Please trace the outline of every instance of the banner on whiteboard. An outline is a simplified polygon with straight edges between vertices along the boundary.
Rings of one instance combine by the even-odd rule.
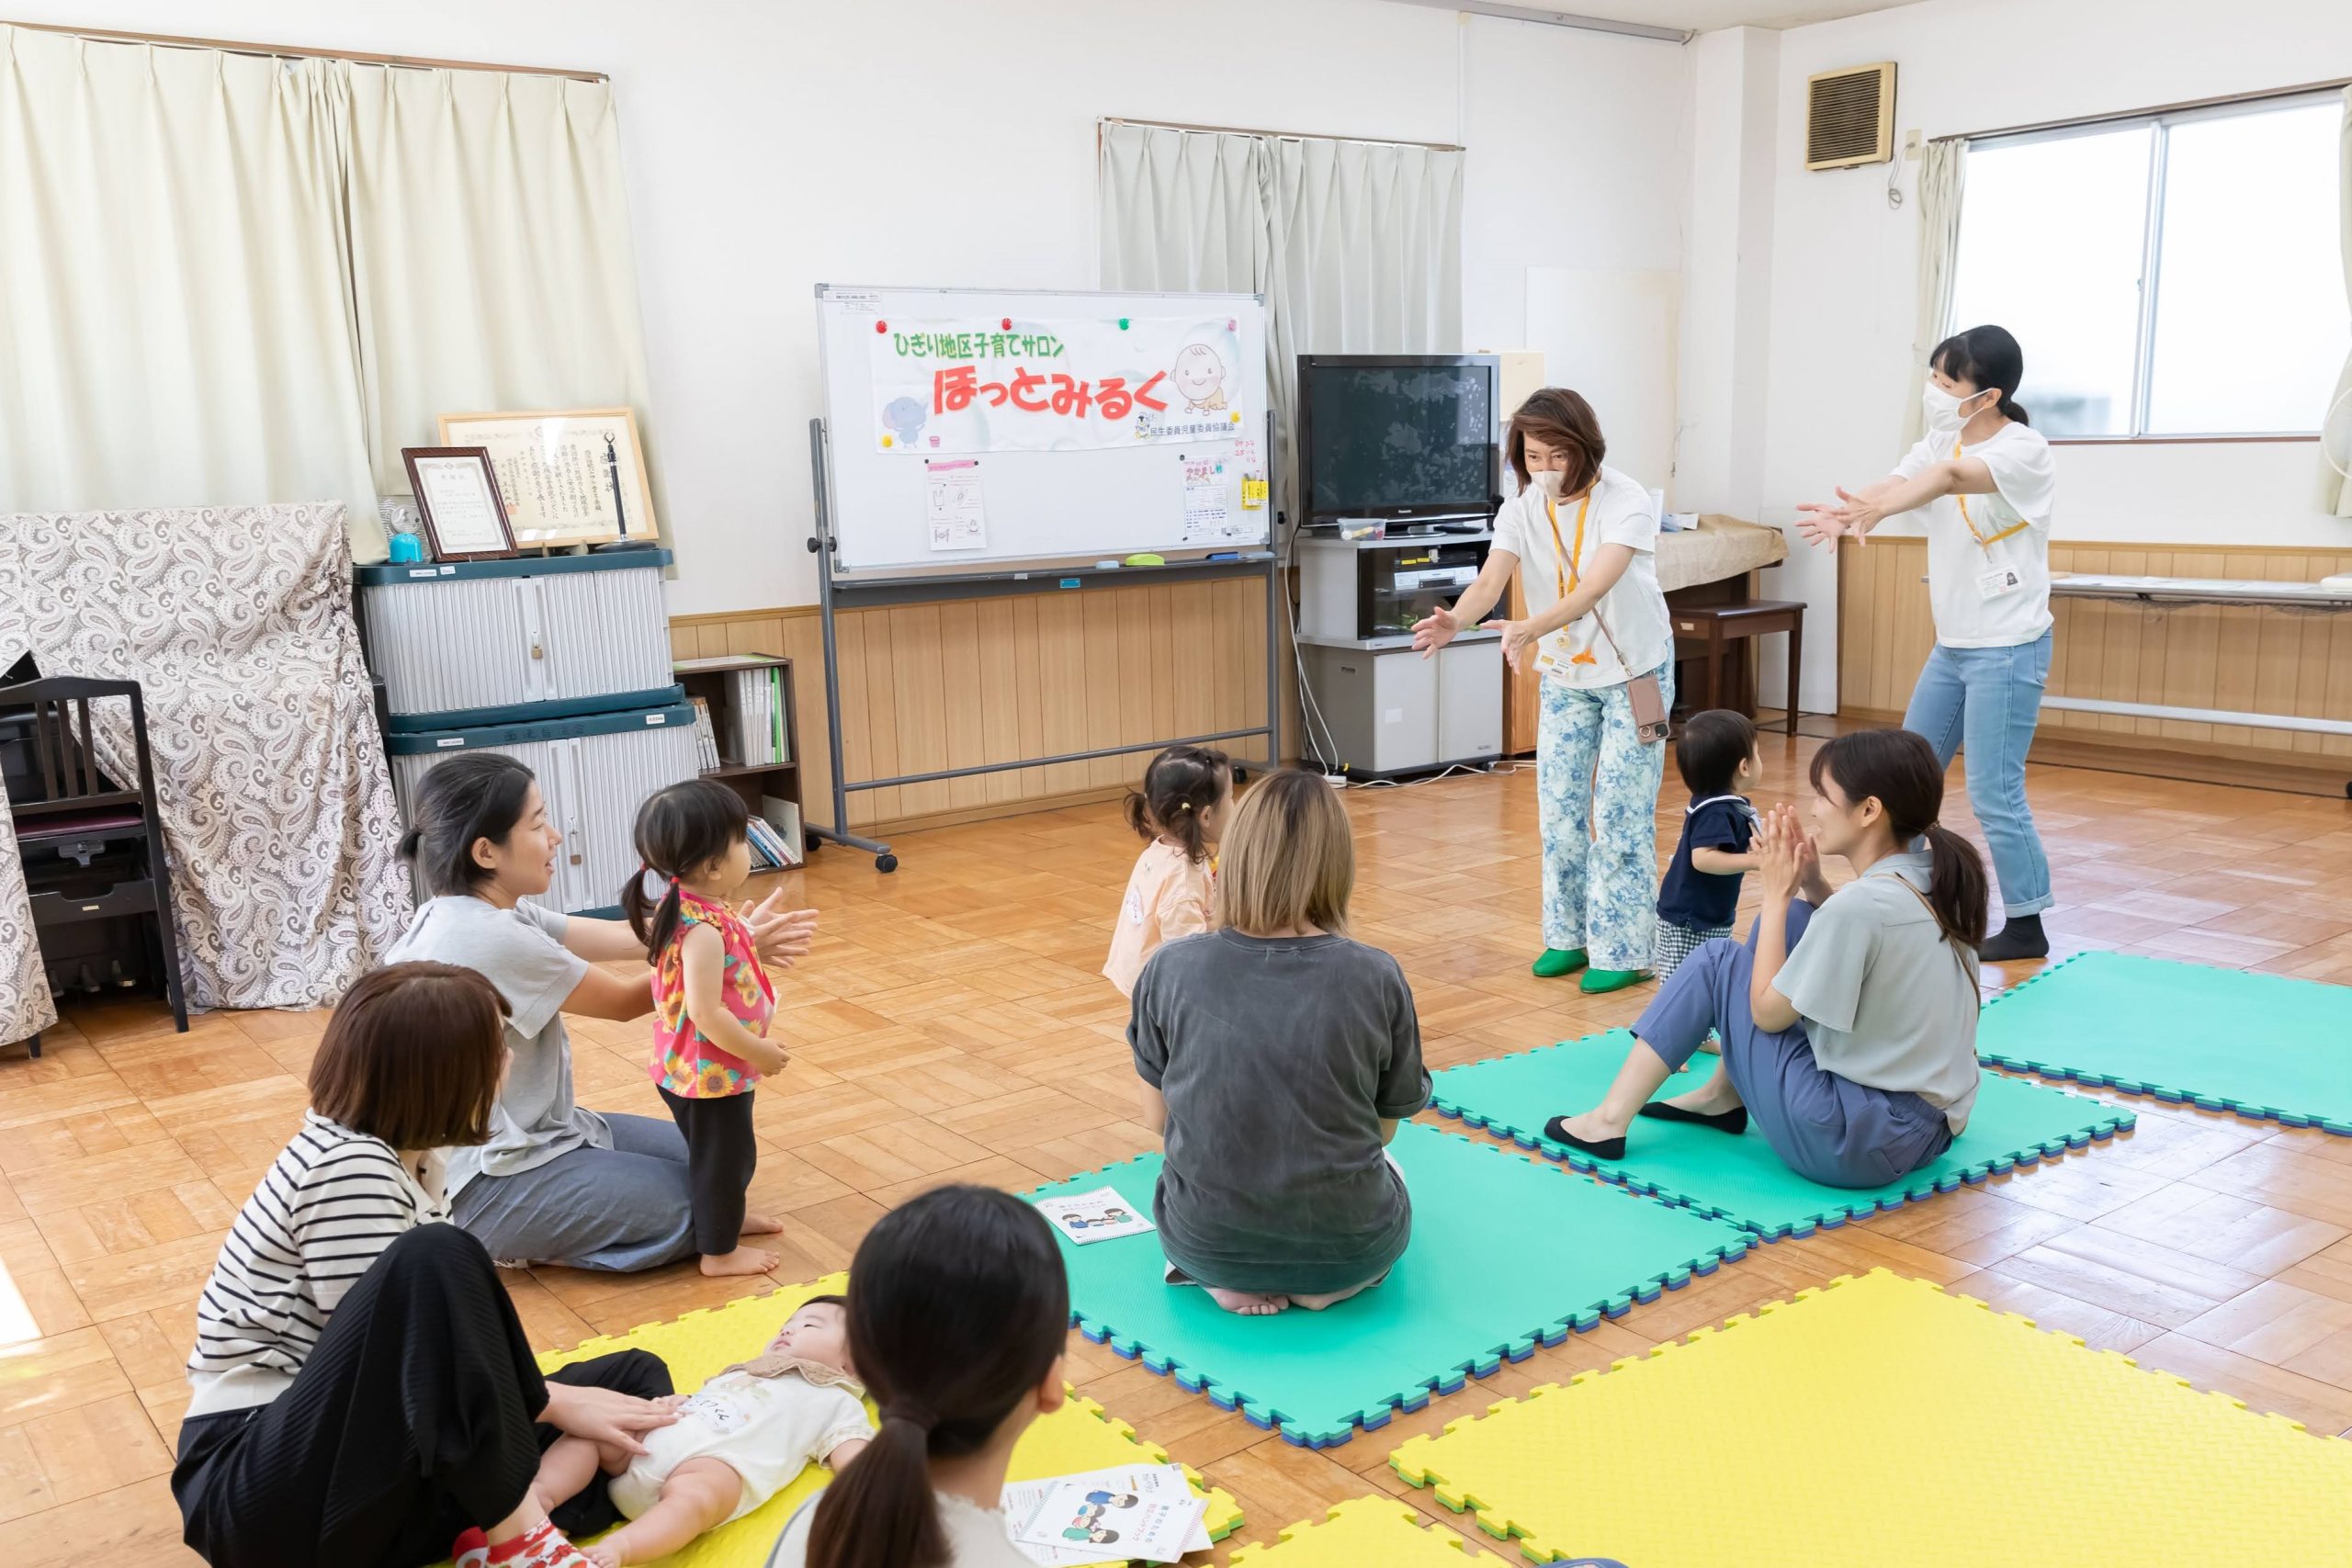
[[[1263,414],[1238,407],[1242,386],[1238,324],[1232,319],[1170,318],[877,321],[871,343],[876,446],[911,456],[1095,449],[1148,443],[1238,437]]]

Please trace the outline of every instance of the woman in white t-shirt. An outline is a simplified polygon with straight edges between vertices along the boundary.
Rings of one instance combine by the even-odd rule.
[[[1532,965],[1539,977],[1585,971],[1579,986],[1589,994],[1619,990],[1642,979],[1654,932],[1656,885],[1655,808],[1664,771],[1663,720],[1673,700],[1673,636],[1653,562],[1657,523],[1647,491],[1634,479],[1602,464],[1606,446],[1590,405],[1576,391],[1550,387],[1532,394],[1512,417],[1506,452],[1522,489],[1498,512],[1486,568],[1451,609],[1441,609],[1414,626],[1415,647],[1430,655],[1492,609],[1518,572],[1529,614],[1525,620],[1502,622],[1504,652],[1514,669],[1543,671],[1537,761],[1544,862],[1544,951]],[[1644,739],[1639,730],[1649,717],[1657,720],[1657,739]]]
[[[2033,823],[2025,786],[2025,765],[2050,668],[2052,644],[2048,555],[2055,479],[2052,448],[2014,399],[2022,378],[2022,351],[2008,331],[1986,324],[1947,338],[1930,355],[1931,377],[1922,392],[1928,433],[1885,480],[1828,504],[1804,506],[1799,531],[1816,545],[1851,535],[1859,544],[1883,519],[1925,507],[1929,586],[1938,638],[1911,694],[1903,727],[1926,738],[1943,764],[1962,750],[1970,801],[1989,845],[2007,922],[1978,950],[1987,962],[2041,958],[2050,951],[2040,916],[2052,902],[2050,868]]]

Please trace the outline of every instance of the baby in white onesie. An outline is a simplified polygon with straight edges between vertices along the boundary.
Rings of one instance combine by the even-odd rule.
[[[820,1296],[800,1305],[760,1357],[723,1371],[677,1404],[678,1421],[644,1435],[645,1454],[634,1455],[571,1437],[560,1438],[544,1457],[535,1485],[543,1504],[562,1500],[587,1483],[589,1460],[609,1475],[612,1499],[631,1522],[581,1551],[603,1568],[619,1568],[669,1555],[700,1535],[755,1509],[792,1483],[808,1462],[820,1460],[837,1473],[874,1436],[849,1355],[844,1304],[839,1296]]]

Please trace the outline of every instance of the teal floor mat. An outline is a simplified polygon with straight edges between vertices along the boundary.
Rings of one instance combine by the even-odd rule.
[[[1598,1105],[1634,1038],[1622,1030],[1446,1070],[1434,1076],[1433,1109],[1638,1192],[1738,1224],[1769,1237],[1801,1235],[2013,1169],[2109,1136],[2134,1123],[2132,1115],[2077,1095],[1987,1073],[1968,1127],[1943,1156],[1900,1182],[1871,1190],[1842,1190],[1817,1185],[1786,1168],[1754,1127],[1736,1138],[1702,1126],[1643,1120],[1634,1123],[1624,1160],[1599,1161],[1541,1135],[1548,1119]],[[1660,1089],[1657,1098],[1677,1097],[1706,1081],[1718,1063],[1703,1054]]]
[[[1984,1007],[1977,1041],[1981,1058],[2001,1066],[2279,1122],[2352,1136],[2352,987],[2106,952],[2086,951],[1998,995]]]
[[[1638,1200],[1487,1144],[1408,1123],[1392,1146],[1414,1201],[1415,1228],[1409,1247],[1384,1284],[1319,1314],[1295,1308],[1266,1317],[1241,1317],[1219,1310],[1201,1289],[1163,1283],[1163,1257],[1156,1232],[1078,1246],[1062,1235],[1075,1325],[1090,1337],[1303,1447],[1329,1448],[1464,1384],[1649,1300],[1746,1253],[1753,1238],[1737,1227],[1691,1213]],[[1129,1205],[1149,1208],[1162,1160],[1153,1154],[1035,1190],[1034,1199],[1114,1187]]]

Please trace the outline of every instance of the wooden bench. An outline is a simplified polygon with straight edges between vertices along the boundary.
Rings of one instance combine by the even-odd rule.
[[[1801,602],[1758,600],[1703,606],[1668,606],[1678,658],[1703,658],[1707,663],[1702,702],[1693,701],[1693,708],[1723,706],[1723,672],[1726,648],[1738,641],[1786,631],[1790,637],[1785,731],[1792,738],[1797,733],[1797,686],[1801,667],[1803,622],[1806,605]]]

